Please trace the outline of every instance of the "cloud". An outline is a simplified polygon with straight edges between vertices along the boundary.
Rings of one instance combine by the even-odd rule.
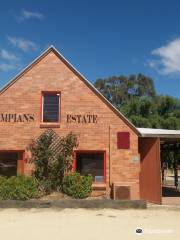
[[[154,59],[151,59],[148,63],[149,66],[157,71],[161,74],[166,75],[176,74],[180,74],[180,38],[177,38],[167,44],[159,48],[155,49],[151,52],[152,56],[154,56]]]
[[[18,21],[22,21],[30,19],[36,19],[41,20],[45,17],[44,16],[42,13],[38,12],[30,11],[23,9],[22,9],[19,16],[16,16],[16,17]]]
[[[19,67],[17,66],[19,65],[12,63],[0,63],[0,71],[7,71],[12,70]]]
[[[20,60],[15,54],[5,49],[1,49],[0,52],[0,71],[9,71],[14,69],[19,68]]]
[[[0,58],[5,60],[12,61],[17,61],[18,59],[15,54],[12,53],[4,49],[0,50]]]
[[[37,50],[37,45],[33,42],[32,41],[21,38],[14,37],[8,36],[7,38],[10,43],[14,46],[20,49],[25,52]]]

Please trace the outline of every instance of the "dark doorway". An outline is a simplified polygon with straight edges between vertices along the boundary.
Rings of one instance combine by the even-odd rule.
[[[163,204],[175,204],[180,203],[180,167],[179,169],[180,163],[180,145],[179,140],[167,140],[161,142],[161,160],[162,190],[162,196]]]
[[[172,191],[172,195],[174,195],[174,193],[173,193],[176,188],[177,191],[180,185],[180,179],[179,175],[180,165],[180,144],[177,142],[172,142],[168,141],[170,142],[161,142],[161,164],[162,180],[162,184],[164,188],[163,195],[167,195],[168,191],[169,192],[171,196],[171,189]]]
[[[102,152],[92,152],[88,153],[82,152],[77,152],[76,155],[76,171],[82,174],[83,175],[91,174],[93,176],[93,180],[96,182],[101,182],[105,181],[104,166],[104,153]]]
[[[0,176],[16,176],[17,174],[17,169],[18,153],[16,152],[1,152],[0,155]]]

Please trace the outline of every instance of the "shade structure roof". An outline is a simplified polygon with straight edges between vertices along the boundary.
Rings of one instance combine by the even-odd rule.
[[[142,137],[157,137],[163,139],[180,139],[180,130],[174,130],[164,129],[160,129],[144,128],[137,128],[137,129],[140,133]]]

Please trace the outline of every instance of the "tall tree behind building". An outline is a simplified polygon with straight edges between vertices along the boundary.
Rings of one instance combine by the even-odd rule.
[[[154,128],[175,129],[180,129],[180,100],[171,96],[165,95],[158,95],[155,90],[154,83],[152,79],[142,74],[137,75],[123,76],[113,76],[108,78],[102,79],[97,79],[95,83],[95,87],[118,109],[127,117],[131,120],[134,125],[138,127],[150,127]]]

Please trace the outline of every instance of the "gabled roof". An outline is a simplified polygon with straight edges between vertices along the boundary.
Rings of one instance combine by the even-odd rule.
[[[96,95],[100,97],[103,102],[118,116],[134,131],[137,135],[141,135],[140,134],[136,127],[119,111],[97,90],[79,71],[72,65],[68,62],[68,60],[53,46],[51,46],[46,50],[38,57],[26,67],[12,79],[1,89],[0,90],[0,95],[4,92],[11,86],[20,78],[27,72],[36,64],[41,61],[42,57],[43,58],[51,52],[51,51],[65,63],[77,76],[81,78],[84,82]]]

